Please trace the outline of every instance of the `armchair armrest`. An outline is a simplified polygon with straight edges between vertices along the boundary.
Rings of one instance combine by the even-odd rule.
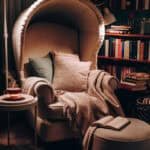
[[[27,94],[34,95],[32,96],[36,96],[40,99],[44,100],[45,104],[48,105],[51,103],[53,103],[55,100],[55,96],[53,88],[50,84],[49,81],[43,78],[37,77],[29,77],[24,81],[23,88],[23,92]]]

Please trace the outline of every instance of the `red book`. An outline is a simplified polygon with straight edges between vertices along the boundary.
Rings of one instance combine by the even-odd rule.
[[[141,41],[140,46],[140,53],[139,57],[141,57],[138,59],[142,61],[144,58],[144,43],[145,42]]]

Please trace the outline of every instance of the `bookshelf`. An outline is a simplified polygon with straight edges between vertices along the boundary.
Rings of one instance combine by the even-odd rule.
[[[109,72],[113,75],[117,76],[118,79],[121,80],[123,79],[126,73],[133,72],[145,72],[150,73],[150,35],[138,34],[140,33],[135,34],[129,33],[131,34],[122,34],[106,33],[105,40],[103,46],[100,50],[98,58],[98,64],[99,68],[103,69]]]
[[[138,34],[139,33],[135,34],[122,34],[110,33],[105,33],[107,34],[104,36],[108,37],[114,37],[118,38],[116,37],[121,38],[130,38],[143,39],[148,39],[149,40],[150,39],[150,35]]]
[[[116,18],[117,21],[112,24],[104,26],[106,27],[105,39],[103,45],[99,51],[98,60],[98,67],[110,73],[115,76],[121,81],[125,78],[127,73],[138,72],[143,72],[150,73],[150,27],[149,29],[150,23],[150,0],[95,0],[91,0],[99,9],[103,13],[102,9],[105,7],[109,8],[110,12],[112,12]],[[127,86],[123,86],[120,83],[120,88],[115,92],[125,112],[126,116],[137,117],[136,108],[137,110],[137,99],[143,97],[150,97],[150,90],[141,90],[135,91]],[[143,86],[145,87],[145,85],[141,85]],[[118,28],[117,30],[116,25]]]
[[[149,28],[148,31],[146,27],[150,25],[150,12],[149,14],[150,6],[150,1],[148,0],[107,0],[103,1],[93,0],[91,1],[98,7],[101,12],[104,7],[108,7],[110,10],[115,16],[117,20],[116,22],[110,25],[106,26],[105,40],[103,45],[99,52],[98,60],[98,64],[99,68],[103,69],[109,72],[113,75],[117,76],[118,79],[121,80],[124,78],[126,73],[133,72],[145,72],[150,73],[150,32]],[[112,28],[111,30],[111,26],[113,26]],[[121,29],[124,28],[126,29]]]

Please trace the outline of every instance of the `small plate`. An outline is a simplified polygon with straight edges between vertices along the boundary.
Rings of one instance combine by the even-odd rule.
[[[5,99],[2,100],[11,101],[17,101],[24,100],[26,98],[24,97],[23,96],[19,94],[20,95],[15,95],[11,96],[9,95],[3,98]]]
[[[33,97],[29,95],[25,94],[18,94],[14,95],[7,94],[0,96],[0,105],[4,105],[2,104],[6,105],[4,104],[8,105],[7,104],[11,105],[22,104],[27,103],[33,100]]]

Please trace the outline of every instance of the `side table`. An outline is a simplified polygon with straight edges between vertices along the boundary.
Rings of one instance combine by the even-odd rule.
[[[6,111],[7,113],[7,120],[8,134],[7,138],[8,142],[8,146],[10,146],[10,112],[19,111],[27,110],[33,108],[34,110],[34,117],[35,115],[34,120],[34,145],[36,150],[37,146],[37,98],[34,98],[33,96],[25,94],[19,94],[19,97],[15,99],[13,99],[8,95],[10,94],[5,94],[1,96],[0,97],[0,111]]]

